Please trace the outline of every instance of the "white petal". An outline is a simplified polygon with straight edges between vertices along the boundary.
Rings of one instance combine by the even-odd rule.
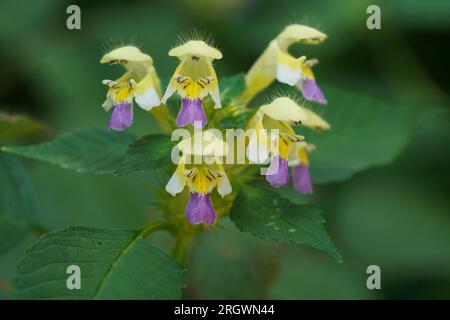
[[[135,94],[135,100],[138,105],[143,109],[148,111],[149,110],[156,106],[159,106],[161,103],[157,93],[153,87],[150,88],[150,89],[145,92],[141,95],[139,95]]]
[[[215,88],[213,88],[210,90],[210,94],[212,98],[215,103],[215,109],[220,109],[222,107],[220,99],[220,95],[218,86],[215,86]]]
[[[166,104],[168,98],[173,95],[176,90],[176,87],[171,85],[170,82],[161,100],[162,103],[165,104]]]
[[[116,82],[112,80],[107,79],[103,79],[105,80],[102,80],[102,84],[103,84],[110,87],[116,85]]]
[[[300,160],[296,157],[295,158],[289,159],[288,164],[289,167],[294,167],[300,164]]]
[[[232,191],[232,187],[228,178],[225,172],[221,172],[222,176],[222,177],[219,178],[217,186],[217,190],[219,194],[223,197],[231,193]]]
[[[260,131],[261,133],[258,139],[257,134],[254,134],[250,137],[248,146],[247,147],[247,156],[250,161],[260,164],[265,162],[268,158],[269,156],[269,152],[267,146],[267,136],[262,132],[264,131]]]
[[[278,63],[276,69],[276,76],[277,80],[283,83],[285,83],[291,86],[293,86],[300,80],[301,76],[300,70],[294,69],[284,64],[280,63]]]
[[[108,94],[106,99],[104,103],[103,102],[102,106],[105,110],[106,111],[110,110],[114,105],[114,102],[111,96]]]
[[[185,176],[183,170],[180,169],[181,165],[179,165],[174,173],[168,182],[165,187],[165,190],[173,196],[176,196],[176,194],[181,192],[184,188],[186,184],[186,181]]]

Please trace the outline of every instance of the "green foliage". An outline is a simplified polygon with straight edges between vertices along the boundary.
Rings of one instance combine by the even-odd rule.
[[[269,289],[268,299],[321,299],[325,296],[328,299],[368,299],[379,298],[379,290],[368,290],[366,285],[367,275],[364,271],[368,265],[364,263],[355,265],[350,256],[343,264],[338,264],[332,261],[303,248],[291,246],[285,250],[285,254],[279,259],[279,269]]]
[[[4,253],[12,248],[20,241],[29,234],[32,227],[33,221],[36,217],[37,209],[27,176],[19,161],[12,156],[6,154],[0,153],[0,254]]]
[[[187,290],[188,298],[208,299],[264,299],[278,265],[282,252],[278,243],[270,243],[256,238],[241,232],[232,224],[230,220],[225,218],[221,220],[219,226],[199,236],[193,248],[189,263],[190,268],[189,277],[189,284]],[[205,266],[209,267],[205,273]]]
[[[248,120],[253,116],[257,109],[255,108],[256,109],[251,109],[239,110],[228,117],[226,117],[220,120],[220,126],[223,128],[227,129],[231,128],[235,129],[236,128],[245,128],[245,126]]]
[[[141,171],[158,169],[168,165],[170,162],[170,155],[173,148],[177,142],[172,142],[169,136],[161,134],[156,134],[154,135],[148,135],[140,138],[132,142],[126,152],[124,159],[115,173],[118,175],[124,175]]]
[[[245,78],[245,73],[239,73],[239,74],[229,77],[224,78],[219,80],[221,102],[225,106],[229,105],[233,98],[237,96],[244,91],[246,85]]]
[[[16,298],[29,299],[176,299],[181,298],[181,289],[184,285],[185,271],[184,267],[142,238],[143,231],[110,230],[81,227],[74,227],[60,231],[49,233],[39,240],[26,250],[25,254],[18,262],[17,273],[14,283]],[[69,265],[76,265],[80,267],[81,273],[81,290],[68,290],[66,280],[69,276],[66,271]]]
[[[387,6],[393,22],[401,28],[410,29],[418,29],[422,30],[426,29],[431,30],[435,29],[438,30],[448,30],[450,23],[448,17],[450,10],[450,2],[445,0],[436,0],[431,3],[427,3],[419,1],[410,0],[388,1],[384,0],[382,5],[379,7],[383,8]]]
[[[100,107],[106,93],[98,79],[116,79],[120,69],[98,64],[101,52],[122,44],[137,43],[142,50],[152,55],[159,75],[170,76],[176,62],[167,56],[167,49],[174,45],[176,34],[186,34],[186,26],[199,24],[211,31],[225,58],[214,63],[219,77],[224,115],[232,99],[225,74],[248,68],[270,41],[290,21],[317,27],[328,35],[327,41],[321,46],[298,45],[291,49],[299,56],[317,57],[321,63],[315,70],[319,84],[348,82],[353,91],[366,90],[398,100],[405,97],[416,104],[434,103],[435,93],[431,89],[441,89],[447,104],[446,80],[435,74],[446,59],[446,50],[434,50],[433,45],[444,43],[442,36],[448,29],[449,0],[425,2],[411,0],[381,1],[382,32],[365,30],[366,10],[371,1],[352,0],[346,5],[336,1],[236,1],[226,6],[216,1],[147,2],[137,1],[131,6],[118,0],[105,7],[102,2],[85,2],[85,8],[96,25],[74,32],[66,29],[58,15],[48,14],[55,10],[55,0],[32,1],[24,11],[18,1],[3,0],[1,22],[2,57],[5,62],[2,92],[13,109],[34,113],[47,121],[54,121],[59,130],[107,123],[107,116]],[[397,166],[361,173],[348,182],[317,187],[318,198],[330,218],[340,249],[346,258],[345,264],[338,264],[313,250],[291,246],[287,256],[277,261],[273,241],[248,240],[248,235],[220,228],[227,221],[221,220],[218,226],[199,237],[201,241],[191,253],[193,298],[250,297],[270,291],[269,298],[369,298],[377,294],[365,288],[365,268],[368,262],[379,264],[384,269],[382,298],[411,296],[426,292],[421,298],[449,296],[448,221],[448,178],[448,144],[435,134],[436,127],[421,117],[422,133],[428,131],[426,139],[414,140],[415,149]],[[307,132],[307,137],[319,147],[310,157],[315,183],[341,181],[370,168],[392,163],[406,143],[409,120],[408,109],[390,103],[377,113],[383,102],[366,103],[367,98],[359,97],[344,103],[346,94],[338,95],[324,87],[330,105],[317,108],[334,127],[324,134]],[[30,173],[42,204],[45,218],[52,226],[71,224],[133,226],[142,224],[154,212],[144,211],[144,202],[150,198],[135,177],[117,179],[110,176],[86,176],[36,163]],[[121,158],[106,173],[114,173],[124,163],[134,169],[153,167],[136,153]],[[141,136],[156,128],[143,110],[135,107],[134,131]],[[8,291],[3,289],[10,277],[6,259],[15,260],[18,249],[0,261],[0,298],[6,298]],[[228,114],[219,121],[222,128],[242,127],[248,117],[244,114]],[[16,133],[9,127],[7,141],[0,136],[0,144],[14,144],[29,129]],[[353,117],[363,108],[367,122],[353,129]],[[289,197],[301,204],[312,200],[289,188]],[[10,246],[4,238],[14,236],[0,223],[0,246]],[[175,94],[170,100],[176,115],[179,109],[179,98]],[[28,224],[28,219],[14,216],[12,225]],[[0,218],[10,222],[11,215],[0,211]],[[448,134],[448,119],[439,116]],[[64,195],[66,188],[77,191],[75,195]],[[419,92],[425,98],[420,101],[412,98]],[[16,41],[26,33],[28,41]],[[284,196],[288,188],[275,190]],[[372,120],[378,122],[377,130],[371,125]],[[274,281],[264,282],[270,276],[277,277]],[[271,270],[270,259],[278,271]],[[68,276],[62,271],[61,282]],[[0,209],[5,203],[0,195]],[[395,128],[391,115],[398,121]],[[148,30],[159,30],[150,36]],[[241,44],[246,50],[235,50]],[[118,15],[123,23],[115,23]],[[124,144],[121,154],[129,148]],[[408,31],[405,39],[400,32]],[[288,86],[276,84],[283,89]]]
[[[241,231],[249,233],[259,238],[266,239],[270,239],[287,243],[305,244],[326,252],[337,261],[342,262],[342,258],[334,245],[329,238],[323,225],[325,222],[324,218],[320,215],[317,207],[310,205],[297,205],[281,197],[277,192],[265,187],[256,187],[249,185],[245,185],[240,190],[233,204],[230,214],[231,219]]]
[[[397,158],[408,142],[414,118],[415,108],[386,103],[355,94],[350,94],[339,90],[325,89],[329,102],[329,107],[318,106],[313,109],[331,124],[331,129],[325,132],[306,132],[300,128],[298,131],[304,134],[308,141],[316,145],[317,150],[311,153],[311,169],[314,183],[324,183],[340,181],[348,178],[360,171],[370,168],[388,164]]]
[[[41,144],[28,146],[6,146],[2,147],[3,151],[55,164],[63,168],[74,170],[78,172],[102,174],[113,173],[124,158],[125,151],[134,136],[124,131],[120,133],[98,128],[99,129],[84,129],[69,133],[62,134],[53,141]]]
[[[4,113],[0,112],[0,144],[9,143],[23,139],[33,137],[40,136],[44,136],[48,134],[49,130],[45,124],[31,118],[25,115],[11,115]]]
[[[404,273],[404,266],[401,262],[409,262],[408,273],[427,273],[430,278],[440,274],[445,274],[450,268],[450,223],[448,193],[443,193],[432,180],[422,172],[410,172],[408,176],[403,177],[392,173],[392,171],[380,171],[364,174],[361,178],[351,180],[342,188],[336,208],[340,213],[340,220],[336,226],[340,231],[343,239],[357,256],[367,261],[371,259],[376,260],[379,264],[388,269],[391,277],[401,277]],[[389,221],[389,225],[385,225],[385,221]],[[431,189],[432,193],[424,192]]]

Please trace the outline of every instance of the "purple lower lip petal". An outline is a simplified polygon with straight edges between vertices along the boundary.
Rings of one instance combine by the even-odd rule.
[[[203,109],[202,104],[202,99],[182,99],[181,108],[178,114],[176,121],[177,126],[184,127],[189,124],[195,125],[193,126],[202,128],[206,125],[207,121],[206,115]]]
[[[301,164],[295,167],[294,168],[292,174],[292,179],[294,187],[301,193],[313,193],[313,189],[312,180],[310,174],[309,167]]]
[[[320,88],[317,84],[315,80],[316,79],[304,79],[302,85],[302,92],[304,97],[308,100],[317,102],[321,104],[327,104],[327,101],[323,94],[322,90]]]
[[[278,188],[286,185],[289,181],[288,161],[278,156],[274,156],[268,169],[266,175],[266,179],[273,187]]]
[[[209,224],[213,224],[215,220],[216,216],[211,201],[210,194],[202,194],[194,192],[190,193],[190,197],[185,210],[188,221],[192,224],[198,224],[202,223]]]
[[[133,112],[131,103],[120,103],[116,105],[115,104],[109,123],[109,128],[110,128],[117,131],[121,131],[131,126],[133,121]]]

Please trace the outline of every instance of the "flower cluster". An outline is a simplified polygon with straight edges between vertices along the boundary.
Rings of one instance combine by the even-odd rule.
[[[212,200],[212,193],[215,188],[222,198],[232,194],[232,186],[222,159],[231,148],[220,137],[212,133],[210,129],[219,130],[216,120],[205,130],[208,120],[207,114],[214,114],[214,118],[226,115],[228,110],[245,110],[252,99],[275,80],[298,88],[305,99],[321,104],[328,103],[316,81],[311,68],[318,63],[317,59],[308,59],[304,56],[295,59],[288,50],[292,44],[320,44],[327,36],[316,29],[301,25],[290,25],[273,40],[251,68],[245,77],[246,87],[229,105],[222,106],[219,90],[219,81],[212,63],[222,58],[222,52],[200,40],[190,40],[170,50],[168,55],[179,59],[179,64],[173,73],[163,96],[152,58],[135,47],[127,46],[113,50],[102,57],[101,63],[120,64],[127,70],[119,79],[102,81],[108,87],[107,98],[103,106],[107,111],[114,107],[109,123],[111,129],[121,131],[131,126],[133,121],[133,99],[142,109],[152,112],[162,129],[167,132],[176,128],[184,127],[192,133],[190,137],[179,142],[176,148],[181,154],[174,172],[166,186],[166,191],[175,197],[188,187],[189,198],[184,211],[190,224],[213,224],[217,219]],[[296,126],[324,131],[330,128],[329,124],[317,114],[289,97],[279,97],[268,103],[257,108],[245,126],[249,133],[244,152],[250,164],[263,164],[270,161],[265,178],[271,186],[278,188],[288,185],[291,175],[293,186],[301,193],[313,193],[308,154],[316,148],[296,131]],[[174,121],[165,105],[175,92],[181,97],[181,105]],[[205,111],[205,99],[209,99],[214,106]],[[201,158],[200,162],[192,161],[194,157]]]

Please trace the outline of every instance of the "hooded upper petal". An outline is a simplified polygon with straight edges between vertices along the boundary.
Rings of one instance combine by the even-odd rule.
[[[207,57],[213,59],[222,59],[222,53],[217,49],[210,46],[203,41],[199,40],[190,40],[181,45],[174,48],[169,51],[169,56],[173,56],[180,57],[187,55],[202,56]]]
[[[282,49],[287,49],[287,47],[296,42],[306,44],[318,44],[322,42],[327,38],[326,34],[325,34],[314,28],[308,26],[297,24],[293,24],[286,27],[276,38],[279,44]]]
[[[327,130],[331,128],[330,124],[316,113],[311,110],[304,108],[304,111],[308,114],[308,118],[301,122],[301,125],[312,129],[321,130]]]
[[[269,104],[261,106],[259,110],[271,118],[275,120],[284,121],[301,122],[302,123],[308,119],[309,115],[307,111],[290,98],[286,97],[280,97],[275,99]]]
[[[123,61],[140,62],[148,62],[153,63],[152,58],[148,55],[141,52],[137,47],[131,46],[125,46],[118,48],[111,51],[106,54],[101,58],[100,63],[110,63]]]

